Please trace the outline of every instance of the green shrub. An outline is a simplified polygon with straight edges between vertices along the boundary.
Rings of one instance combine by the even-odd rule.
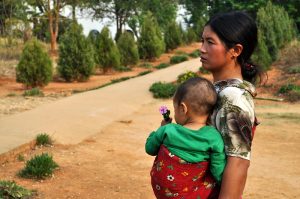
[[[210,71],[207,70],[201,66],[200,68],[199,66],[199,72],[203,74],[210,74]]]
[[[137,64],[139,60],[139,56],[138,49],[136,42],[134,40],[134,36],[128,32],[123,32],[125,33],[122,33],[117,42],[117,44],[121,57],[121,64],[125,65],[126,66],[132,64]]]
[[[182,83],[186,81],[191,78],[196,77],[198,77],[197,73],[191,72],[193,71],[188,71],[188,72],[181,74],[177,77],[177,83],[181,84]]]
[[[137,76],[143,76],[152,72],[151,70],[147,70],[147,71],[140,72]]]
[[[115,79],[111,80],[111,83],[118,83],[129,79],[132,77],[121,77],[123,78]]]
[[[182,40],[181,31],[179,26],[176,22],[176,21],[171,22],[173,23],[168,24],[164,33],[164,39],[166,46],[166,50],[172,50],[178,47],[179,46],[183,43]]]
[[[75,81],[87,81],[92,74],[94,70],[94,64],[95,66],[94,57],[94,50],[90,40],[85,37],[81,26],[75,23],[73,23],[68,31],[64,34],[60,40],[59,51],[58,71],[61,77],[63,77],[66,81],[70,82]]]
[[[258,30],[258,44],[256,49],[251,57],[254,62],[259,64],[262,68],[265,71],[269,69],[272,63],[272,59],[270,54],[269,53],[266,43],[266,40],[260,30]]]
[[[153,67],[152,64],[151,64],[147,62],[143,63],[142,63],[138,66],[140,67],[148,69]]]
[[[190,28],[187,29],[187,44],[192,44],[190,43],[196,42],[198,37],[194,29],[190,27]]]
[[[282,94],[287,93],[290,91],[293,91],[300,92],[300,86],[293,84],[289,84],[281,86],[278,92],[278,93]]]
[[[167,83],[157,82],[153,84],[152,85],[149,90],[153,93],[154,98],[169,98],[173,96],[176,91],[177,87],[177,86],[171,83]]]
[[[33,88],[29,90],[26,90],[23,94],[23,96],[44,96],[44,93],[38,88]]]
[[[188,43],[187,40],[188,40],[187,37],[187,31],[184,30],[181,23],[179,24],[179,28],[181,36],[182,44],[187,44]]]
[[[176,50],[175,53],[177,55],[187,55],[187,53],[181,50]]]
[[[120,55],[119,51],[112,38],[109,30],[108,27],[104,27],[101,32],[97,40],[96,45],[96,63],[104,69],[102,70],[106,73],[109,68],[115,68],[119,66],[120,66]]]
[[[133,70],[129,67],[125,66],[119,66],[115,68],[115,70],[121,72],[126,72],[131,71]]]
[[[277,60],[278,58],[279,49],[283,47],[287,43],[288,43],[295,37],[296,33],[294,23],[292,19],[288,15],[284,8],[279,6],[273,5],[271,1],[269,1],[266,6],[259,9],[257,13],[257,23],[259,35],[259,40],[258,51],[254,57],[257,63],[262,63],[265,69],[269,69],[271,62]],[[271,61],[269,60],[271,57]],[[267,51],[268,53],[264,52]]]
[[[6,97],[14,97],[18,95],[15,93],[10,93],[6,95],[8,96]]]
[[[292,102],[300,101],[300,92],[298,91],[296,91],[292,90],[292,92],[291,90],[287,96],[287,99]]]
[[[16,71],[16,76],[17,82],[23,83],[26,87],[31,87],[44,86],[48,84],[52,79],[53,70],[52,68],[52,64],[51,60],[49,56],[45,51],[39,41],[35,39],[31,40],[26,43],[22,53],[21,58],[17,66]]]
[[[36,138],[36,145],[39,146],[48,146],[53,144],[53,142],[51,138],[48,134],[42,133],[43,134],[38,134]]]
[[[293,84],[289,84],[281,86],[279,90],[278,91],[279,94],[282,94],[288,98],[286,99],[293,102],[295,101],[299,101],[300,99],[300,86]]]
[[[13,181],[0,181],[0,198],[3,199],[30,199],[33,194],[33,192],[22,187],[18,185]]]
[[[196,23],[194,27],[194,29],[196,36],[196,41],[200,41],[200,36],[201,36],[206,23],[208,21],[205,17],[201,17]]]
[[[20,154],[17,156],[18,161],[22,162],[26,160],[25,159],[24,155]]]
[[[273,13],[274,7],[271,2],[268,2],[267,6],[265,7],[260,8],[257,13],[257,23],[259,31],[263,34],[263,40],[267,46],[268,52],[272,59],[272,61],[275,61],[276,60],[278,56],[279,48],[278,44],[276,40],[276,33],[274,29],[274,25],[275,23],[273,20]]]
[[[184,55],[178,55],[180,56],[175,56],[171,57],[170,62],[170,64],[175,64],[183,62],[188,60],[188,56]]]
[[[51,156],[46,153],[44,153],[40,155],[37,155],[28,161],[27,160],[26,165],[24,169],[23,169],[19,172],[19,176],[23,177],[24,178],[45,179],[47,177],[51,176],[56,168],[58,168],[58,164],[53,161],[52,156]]]
[[[156,19],[155,18],[149,11],[146,16],[145,14],[143,25],[141,27],[140,37],[138,41],[138,45],[140,57],[143,59],[151,59],[158,58],[165,50],[165,45],[163,37],[160,29]]]
[[[197,58],[200,57],[200,51],[198,50],[197,50],[193,51],[193,52],[188,55],[193,58]]]
[[[288,69],[288,73],[293,74],[295,74],[300,73],[300,64],[299,66],[295,66],[291,67]]]
[[[166,63],[162,63],[157,66],[155,66],[155,68],[160,69],[166,68],[170,66],[170,64]]]

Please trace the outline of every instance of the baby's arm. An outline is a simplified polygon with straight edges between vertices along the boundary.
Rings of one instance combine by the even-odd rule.
[[[161,145],[163,142],[164,138],[166,134],[165,133],[165,126],[161,126],[157,131],[153,131],[149,136],[147,139],[145,146],[146,153],[153,156],[157,155]]]
[[[224,143],[222,138],[220,134],[213,140],[213,141],[211,149],[211,156],[210,171],[217,181],[219,183],[221,182],[222,176],[226,163],[226,157],[224,149]]]

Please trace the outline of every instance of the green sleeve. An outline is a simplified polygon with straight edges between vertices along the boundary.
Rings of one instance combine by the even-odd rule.
[[[222,176],[226,163],[226,157],[224,149],[224,143],[221,136],[222,135],[218,135],[217,139],[215,139],[213,144],[211,146],[211,158],[210,171],[217,181],[219,183],[221,182]]]
[[[153,156],[157,155],[161,145],[163,142],[164,138],[166,135],[165,130],[165,126],[161,126],[157,131],[153,131],[149,136],[147,139],[145,146],[146,153]]]

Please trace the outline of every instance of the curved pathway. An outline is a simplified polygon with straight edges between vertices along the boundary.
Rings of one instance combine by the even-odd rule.
[[[78,94],[55,101],[55,102],[43,105],[35,109],[6,117],[0,118],[0,154],[7,152],[21,145],[29,142],[35,139],[36,135],[42,133],[46,133],[52,136],[56,142],[64,144],[75,144],[96,133],[112,122],[132,113],[147,104],[154,100],[149,90],[150,86],[155,82],[160,81],[170,82],[176,80],[178,75],[187,71],[197,71],[201,65],[199,58],[188,61],[160,70],[158,70],[147,75],[138,77],[103,88]]]

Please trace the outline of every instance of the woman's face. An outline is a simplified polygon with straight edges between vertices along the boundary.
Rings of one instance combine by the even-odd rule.
[[[231,59],[231,56],[228,50],[226,49],[224,44],[219,38],[215,32],[213,32],[210,26],[205,26],[202,36],[202,42],[200,50],[201,54],[201,59],[202,65],[206,70],[213,71],[217,70],[228,64]]]

